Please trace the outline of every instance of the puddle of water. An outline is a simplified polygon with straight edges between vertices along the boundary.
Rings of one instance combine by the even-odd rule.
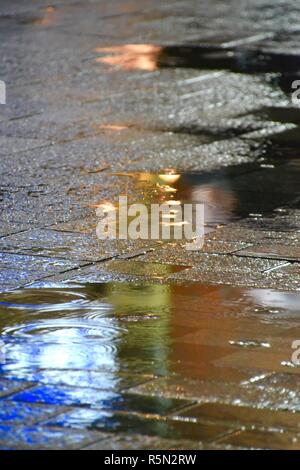
[[[97,408],[98,412],[84,409],[59,419],[55,424],[78,426],[91,425],[97,420],[97,426],[108,431],[119,431],[132,422],[132,431],[160,435],[160,429],[155,427],[150,415],[167,413],[185,404],[184,400],[169,400],[161,396],[151,398],[147,396],[133,397],[125,390],[132,384],[145,382],[155,375],[177,378],[179,388],[184,379],[193,378],[224,380],[238,379],[242,369],[246,375],[254,370],[283,371],[291,361],[291,343],[299,334],[300,294],[258,289],[242,289],[225,286],[132,284],[114,283],[99,284],[76,284],[37,289],[29,289],[2,294],[0,300],[0,327],[2,346],[1,364],[2,376],[34,380],[39,386],[18,395],[16,400],[54,404],[86,405]],[[121,411],[151,413],[146,420],[129,415],[121,419],[117,413]],[[188,431],[179,423],[176,428],[176,437],[193,436],[192,430]],[[253,353],[264,354],[264,361],[253,366]],[[166,423],[166,436],[170,429]],[[233,388],[231,400],[235,400]],[[225,357],[225,366],[220,365]]]
[[[179,208],[184,215],[184,204],[204,204],[204,222],[207,229],[223,225],[240,218],[249,217],[256,219],[265,216],[275,216],[277,207],[293,207],[297,206],[296,190],[298,186],[300,166],[291,160],[280,163],[266,159],[266,163],[262,162],[232,166],[218,171],[206,172],[184,172],[174,169],[163,170],[158,174],[137,172],[112,174],[114,181],[119,189],[120,194],[128,196],[128,204],[143,203],[148,209],[148,213],[151,213],[150,204],[168,203],[175,215]],[[91,205],[95,208],[99,207],[118,211],[117,201],[100,201]],[[167,224],[171,227],[175,225],[175,219],[168,218],[161,215],[160,226]],[[282,183],[282,173],[289,182],[289,186],[285,189]],[[133,217],[128,216],[128,223]],[[150,216],[147,221],[151,222]],[[173,235],[171,230],[171,240]]]

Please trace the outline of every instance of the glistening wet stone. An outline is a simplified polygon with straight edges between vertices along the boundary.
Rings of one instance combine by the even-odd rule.
[[[245,256],[264,258],[298,261],[300,260],[300,247],[287,244],[285,245],[277,244],[273,244],[271,245],[258,245],[254,246],[241,250],[240,250],[235,253],[236,255]]]
[[[82,406],[87,405],[109,412],[123,411],[132,412],[138,412],[148,414],[157,414],[163,416],[175,411],[177,409],[186,406],[188,403],[183,400],[170,399],[162,397],[143,397],[139,395],[134,395],[123,393],[121,397],[117,392],[116,394],[117,386],[114,391],[104,390],[95,390],[82,387],[78,387],[77,390],[65,387],[40,386],[14,395],[10,399],[17,402],[38,403],[42,403],[50,405]]]
[[[0,237],[27,230],[31,227],[30,226],[26,224],[21,224],[11,223],[7,222],[9,223],[1,223],[0,236]],[[1,195],[0,197],[1,199]]]
[[[2,0],[0,7],[0,38],[4,51],[0,76],[7,84],[7,104],[0,109],[1,150],[0,229],[3,269],[0,278],[2,292],[32,281],[34,287],[0,295],[0,373],[13,386],[2,399],[4,421],[10,422],[14,408],[18,424],[1,429],[0,448],[33,448],[176,449],[252,447],[299,448],[298,430],[289,426],[299,414],[299,367],[291,361],[292,341],[299,336],[299,264],[296,256],[299,243],[299,114],[292,81],[299,80],[299,34],[297,27],[299,8],[295,2],[243,1],[237,9],[235,0],[215,2],[168,1],[94,2],[54,3]],[[95,209],[104,201],[116,202],[120,193],[134,202],[158,202],[172,199],[183,202],[204,202],[207,214],[206,242],[202,253],[187,254],[180,243],[162,250],[146,241],[97,243]],[[185,410],[198,409],[202,402],[211,418],[177,418]],[[39,415],[41,425],[31,421],[36,409],[52,409],[54,417]],[[52,401],[50,405],[10,400],[12,395],[29,399]],[[267,253],[269,247],[274,251],[285,259],[270,259]],[[74,405],[63,413],[56,400]],[[95,423],[109,433],[87,431]],[[142,251],[157,249],[147,261]],[[236,256],[254,246],[251,256]],[[229,413],[236,413],[234,422],[227,423]],[[118,256],[118,262],[99,261]],[[175,174],[177,181],[162,181]],[[177,408],[177,402],[184,402],[185,408]],[[227,427],[231,433],[217,431]]]
[[[148,277],[152,279],[158,279],[167,277],[174,273],[178,272],[186,268],[183,266],[166,264],[158,263],[145,263],[142,261],[128,261],[122,260],[124,261],[113,261],[106,263],[107,269],[121,273],[140,276]]]
[[[34,139],[18,138],[10,136],[1,136],[0,141],[0,154],[3,155],[12,154],[18,152],[25,151],[31,149],[44,147],[50,144],[45,140],[38,139]]]
[[[267,387],[259,386],[259,380],[257,384],[243,384],[239,386],[228,383],[215,382],[211,381],[204,381],[192,379],[183,379],[178,385],[178,381],[174,378],[158,379],[133,389],[133,392],[155,396],[165,396],[172,398],[191,400],[201,403],[220,403],[224,404],[267,409],[274,410],[288,410],[290,413],[299,412],[298,398],[294,391],[273,387]]]
[[[289,373],[300,374],[300,367],[293,363],[291,359],[292,355],[290,351],[280,351],[278,352],[270,350],[272,351],[262,351],[248,352],[242,351],[231,354],[224,358],[215,361],[215,365],[221,367],[236,367],[244,369],[257,367],[257,370]],[[291,340],[290,347],[291,351],[293,352],[292,346],[293,340]]]
[[[175,244],[170,244],[163,247],[140,256],[139,261],[146,263],[158,263],[162,261],[171,263],[176,261],[183,265],[192,267],[202,272],[209,272],[212,276],[220,271],[227,272],[250,272],[253,274],[265,271],[273,267],[279,266],[284,263],[279,261],[252,259],[242,260],[237,256],[224,255],[220,256],[213,253],[203,253],[200,251],[187,250],[181,246],[179,247]],[[181,271],[177,275],[175,272],[176,277],[181,276]],[[182,271],[182,275],[185,275],[184,271]]]
[[[222,425],[207,424],[199,423],[191,423],[183,421],[168,420],[146,417],[135,415],[116,414],[115,416],[111,417],[107,416],[106,418],[96,421],[91,428],[101,430],[105,429],[111,432],[125,432],[150,435],[155,435],[162,438],[169,439],[180,439],[203,440],[205,441],[220,437],[225,434],[232,432],[233,428]]]
[[[286,164],[270,165],[262,168],[259,163],[233,165],[221,170],[196,172],[189,172],[174,168],[160,171],[161,173],[141,173],[136,172],[116,174],[122,187],[130,188],[130,199],[134,202],[142,197],[143,203],[149,205],[154,203],[171,202],[181,207],[186,203],[203,204],[205,212],[204,221],[206,226],[215,226],[228,223],[235,219],[244,218],[252,214],[258,213],[264,216],[271,214],[277,207],[293,205],[298,191],[298,166],[296,161],[290,161]],[[283,181],[282,177],[283,173],[286,177]],[[142,192],[142,196],[137,195]]]
[[[245,219],[244,221],[240,221],[237,223],[232,223],[224,227],[221,227],[207,235],[207,239],[212,241],[235,242],[241,242],[251,244],[261,243],[263,244],[274,243],[285,244],[283,243],[293,244],[293,243],[297,245],[300,239],[299,233],[291,230],[284,231],[268,230],[263,221],[251,219]],[[289,227],[285,225],[281,229],[286,229]]]
[[[144,449],[153,450],[180,450],[191,449],[200,450],[204,447],[200,441],[164,439],[153,436],[133,434],[129,435],[125,431],[125,433],[114,434],[113,439],[111,433],[108,439],[104,439],[98,443],[93,444],[84,448],[84,450],[146,450]]]

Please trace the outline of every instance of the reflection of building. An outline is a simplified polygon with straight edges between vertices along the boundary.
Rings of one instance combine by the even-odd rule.
[[[204,224],[209,226],[227,223],[233,219],[237,202],[227,180],[214,177],[209,178],[199,173],[181,174],[169,168],[160,174],[148,173],[140,173],[116,174],[120,179],[120,190],[122,195],[126,194],[126,202],[121,204],[120,198],[114,203],[103,200],[93,205],[97,210],[96,214],[100,217],[99,232],[98,236],[101,240],[103,232],[111,237],[123,238],[128,234],[128,227],[134,222],[134,235],[138,234],[140,238],[149,239],[186,239],[191,240],[203,226],[203,216],[196,215],[196,204],[204,205]],[[122,236],[120,237],[120,230],[122,225]],[[130,206],[135,204],[144,206]],[[131,237],[129,229],[129,238]]]

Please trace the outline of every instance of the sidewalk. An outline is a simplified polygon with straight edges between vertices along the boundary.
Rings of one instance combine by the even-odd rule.
[[[300,108],[292,100],[292,81],[299,79],[299,30],[295,27],[300,8],[293,2],[259,0],[225,1],[84,1],[2,0],[0,8],[0,31],[2,55],[1,79],[7,84],[7,105],[0,105],[1,205],[0,246],[1,268],[0,328],[2,345],[0,389],[0,448],[26,448],[173,449],[274,448],[299,449],[299,368],[292,360],[293,342],[299,339],[300,232],[299,145]],[[96,234],[98,204],[117,201],[119,195],[127,195],[131,202],[165,201],[173,191],[179,201],[205,201],[207,222],[204,250],[187,252],[181,242],[162,243],[151,240],[99,241]],[[163,185],[170,173],[179,178]]]

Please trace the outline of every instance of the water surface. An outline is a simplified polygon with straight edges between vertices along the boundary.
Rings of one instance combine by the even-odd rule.
[[[289,372],[294,370],[291,361],[291,343],[300,332],[299,307],[300,294],[261,289],[244,289],[225,286],[195,285],[158,285],[151,283],[109,283],[91,284],[66,284],[38,289],[26,289],[1,295],[0,312],[0,327],[2,343],[1,368],[3,377],[30,380],[36,383],[34,387],[16,395],[14,400],[55,405],[65,405],[82,408],[60,416],[52,424],[66,426],[95,426],[112,432],[129,429],[133,432],[169,437],[174,431],[174,436],[196,439],[200,436],[186,429],[184,422],[176,424],[176,433],[172,423],[158,426],[153,417],[163,416],[185,408],[187,404],[184,399],[168,398],[168,389],[152,396],[148,394],[134,395],[133,387],[159,377],[175,380],[179,388],[188,380],[211,381],[217,383],[237,384],[249,380],[256,380],[274,371]],[[219,400],[234,403],[238,398],[238,387],[232,387],[230,397],[223,396],[220,388]],[[255,406],[265,406],[263,394]],[[217,396],[206,397],[206,401],[215,402]],[[201,384],[198,392],[201,396]]]

